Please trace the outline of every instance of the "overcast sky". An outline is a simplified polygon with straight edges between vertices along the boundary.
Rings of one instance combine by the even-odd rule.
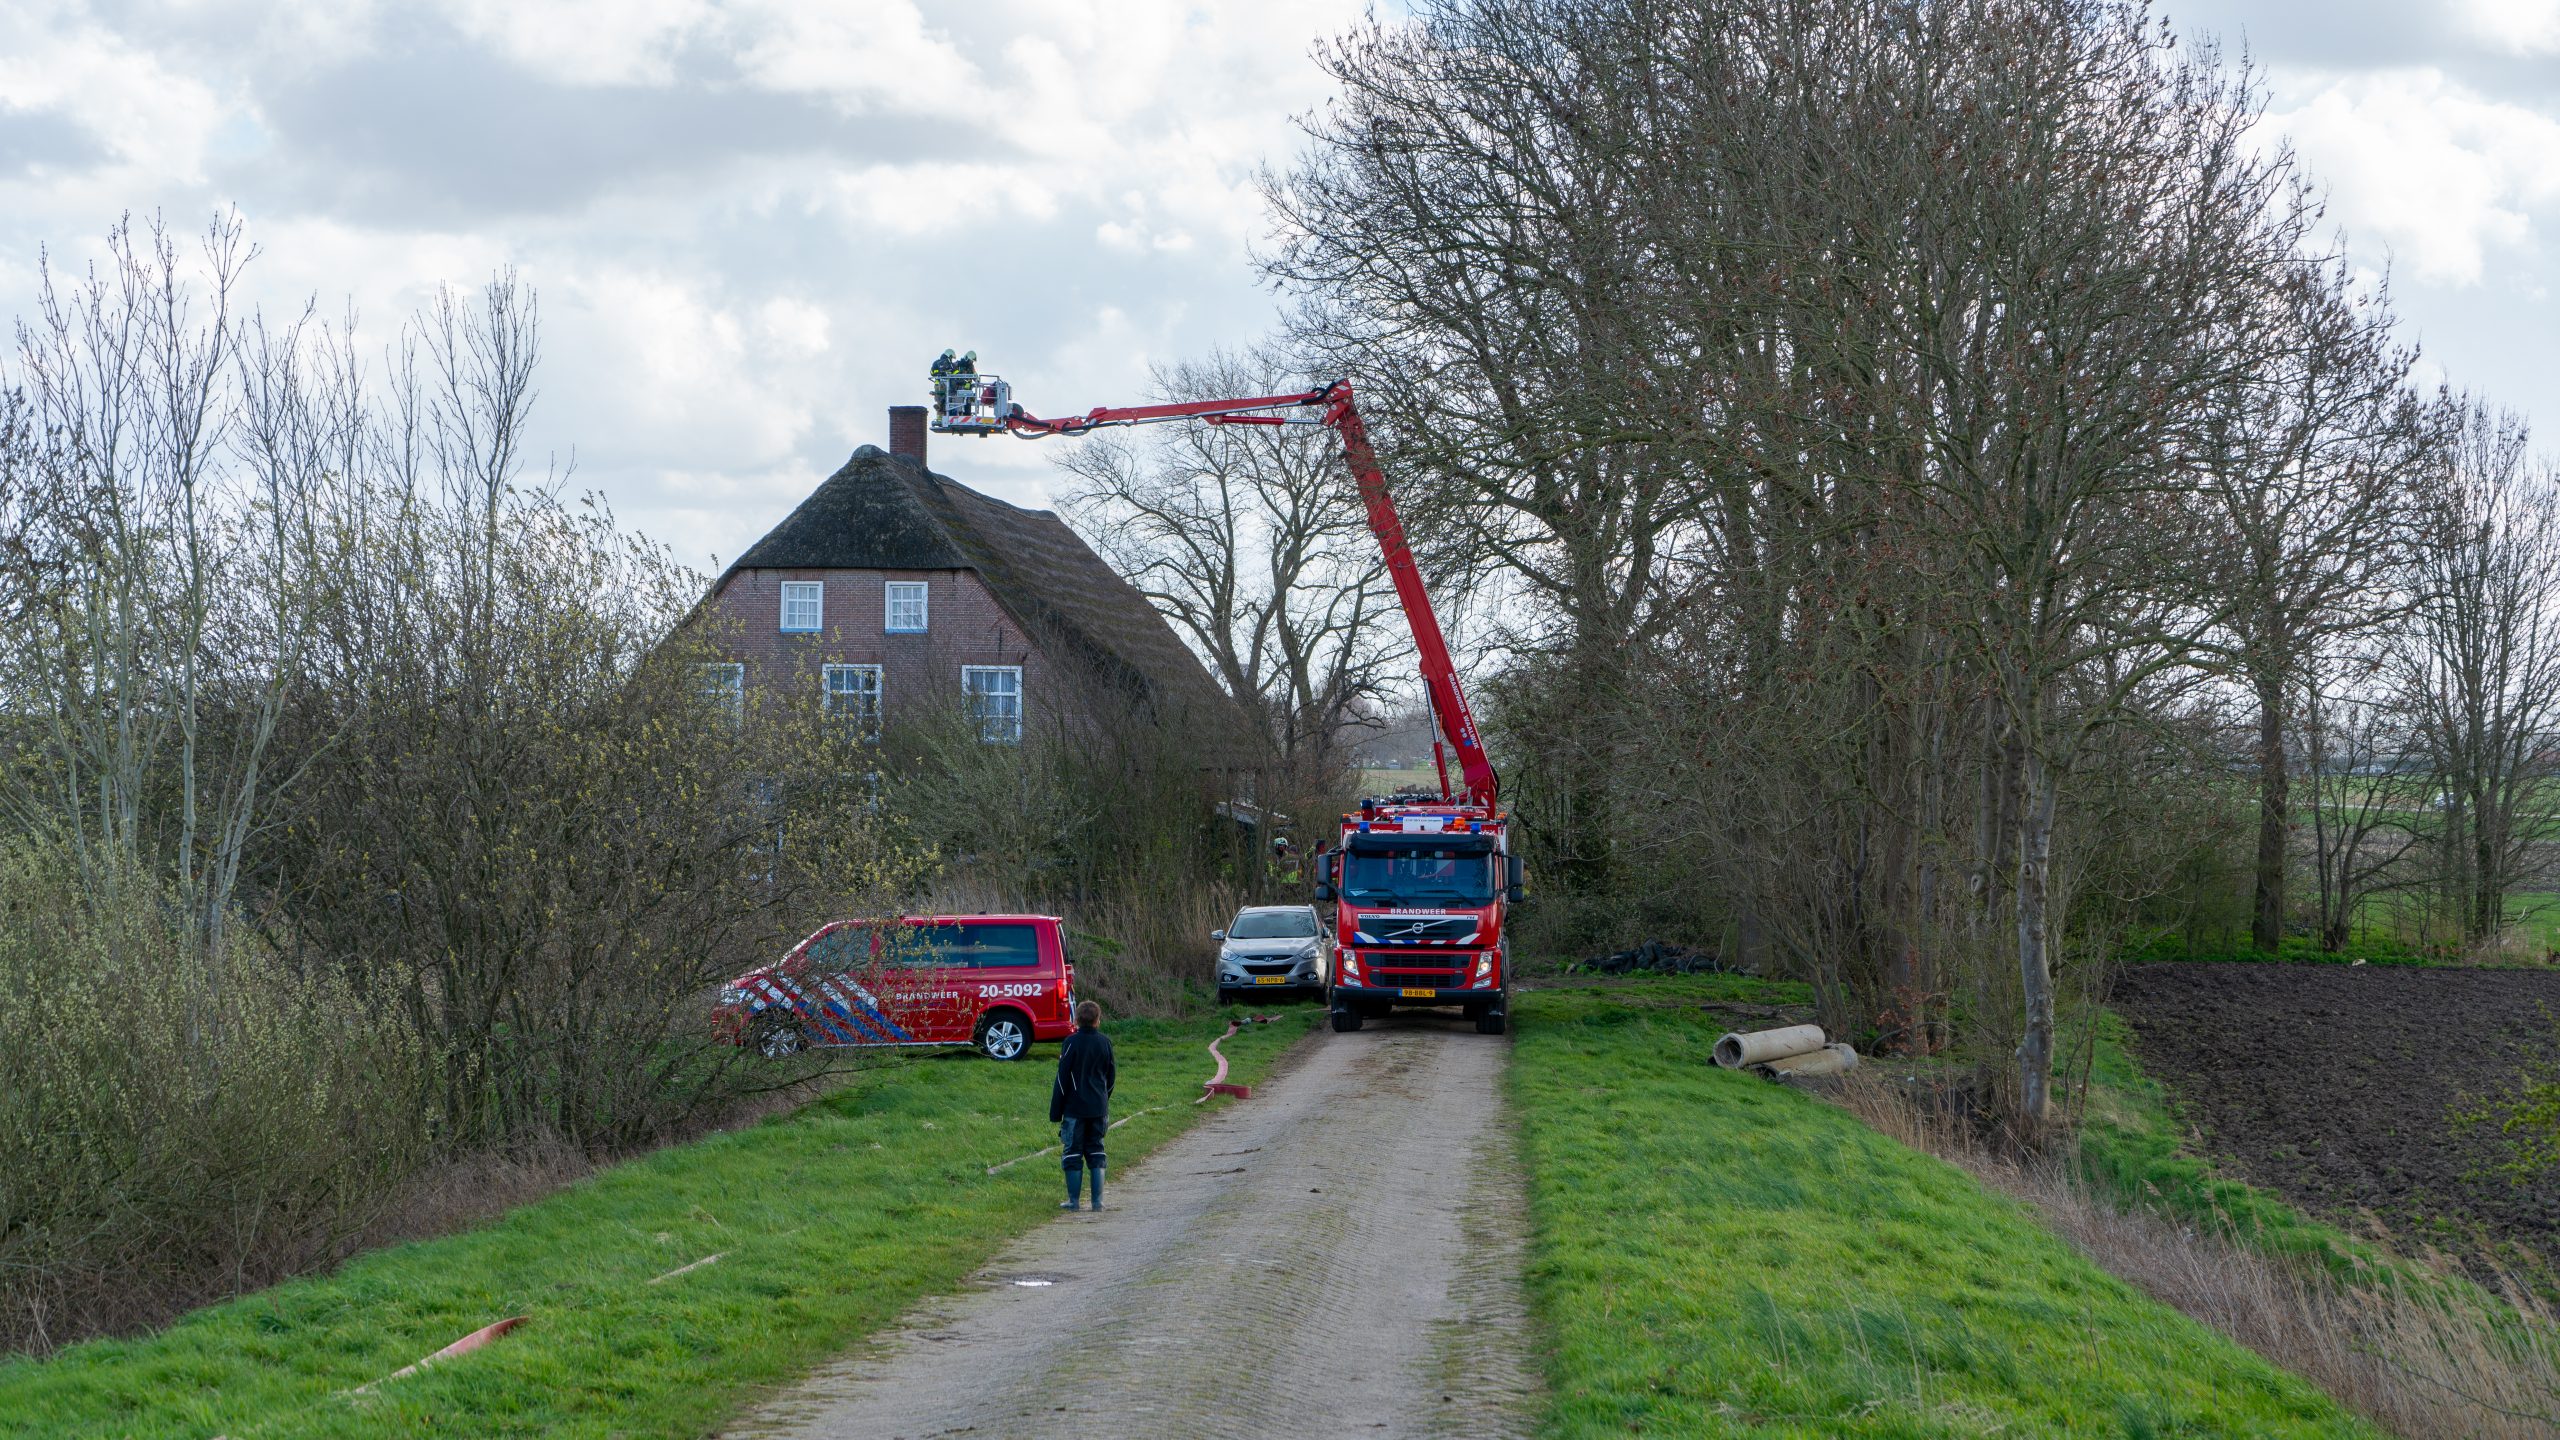
[[[379,340],[439,282],[473,283],[512,263],[540,290],[547,341],[537,435],[633,522],[699,565],[735,556],[859,443],[885,441],[885,407],[922,401],[922,368],[943,346],[975,347],[1036,412],[1136,399],[1148,365],[1255,338],[1275,314],[1247,259],[1264,232],[1254,173],[1295,149],[1293,119],[1324,94],[1309,46],[1358,19],[1360,0],[978,0],[928,7],[905,0],[457,0],[444,6],[364,0],[0,0],[0,313],[26,312],[40,248],[77,261],[119,212],[161,210],[184,224],[236,203],[265,250],[255,277],[263,297],[351,297]],[[2272,118],[2327,184],[2357,260],[2392,272],[2400,313],[2443,375],[2539,417],[2560,441],[2560,1],[2194,0],[2167,8],[2182,29],[2244,42],[2270,75]],[[936,467],[1017,503],[1044,503],[1052,472],[1040,445],[937,437]]]

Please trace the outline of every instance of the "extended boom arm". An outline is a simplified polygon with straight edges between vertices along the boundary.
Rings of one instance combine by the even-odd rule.
[[[1423,681],[1441,737],[1458,756],[1467,801],[1491,811],[1498,799],[1498,779],[1483,748],[1474,717],[1456,677],[1452,659],[1347,381],[1296,394],[1094,409],[1082,415],[1050,420],[1032,416],[1010,400],[1010,390],[1000,378],[976,374],[973,357],[956,369],[947,354],[934,368],[935,431],[984,435],[1002,432],[1025,438],[1080,435],[1097,429],[1195,419],[1211,424],[1324,424],[1339,434],[1373,533],[1416,642]],[[1441,779],[1444,797],[1450,790],[1444,766]],[[1321,412],[1310,416],[1283,413],[1310,410]]]

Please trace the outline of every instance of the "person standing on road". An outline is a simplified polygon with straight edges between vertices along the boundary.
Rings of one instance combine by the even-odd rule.
[[[1050,1121],[1059,1124],[1067,1198],[1059,1208],[1076,1210],[1085,1175],[1090,1170],[1092,1211],[1102,1210],[1109,1102],[1117,1077],[1111,1041],[1099,1029],[1100,1007],[1096,1001],[1084,1000],[1075,1007],[1076,1030],[1061,1047],[1050,1109]]]

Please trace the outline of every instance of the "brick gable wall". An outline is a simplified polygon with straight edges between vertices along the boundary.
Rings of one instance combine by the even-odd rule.
[[[1062,696],[1052,687],[1050,668],[973,570],[741,570],[728,576],[708,607],[718,649],[743,665],[748,690],[767,693],[777,686],[816,696],[819,668],[828,664],[880,664],[884,714],[893,721],[958,704],[962,666],[1021,666],[1026,727],[1039,723]],[[887,634],[885,584],[894,580],[927,583],[927,630],[921,634]],[[781,584],[786,581],[817,581],[824,586],[820,629],[813,633],[784,633],[781,626]]]

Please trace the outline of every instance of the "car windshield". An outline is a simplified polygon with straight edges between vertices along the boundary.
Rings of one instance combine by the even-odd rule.
[[[1346,853],[1343,898],[1358,905],[1399,906],[1414,903],[1484,906],[1493,900],[1495,857],[1488,853],[1446,849],[1414,848],[1382,853]]]
[[[1229,936],[1234,939],[1269,939],[1312,938],[1319,932],[1312,911],[1302,908],[1276,911],[1239,913],[1230,929]]]

